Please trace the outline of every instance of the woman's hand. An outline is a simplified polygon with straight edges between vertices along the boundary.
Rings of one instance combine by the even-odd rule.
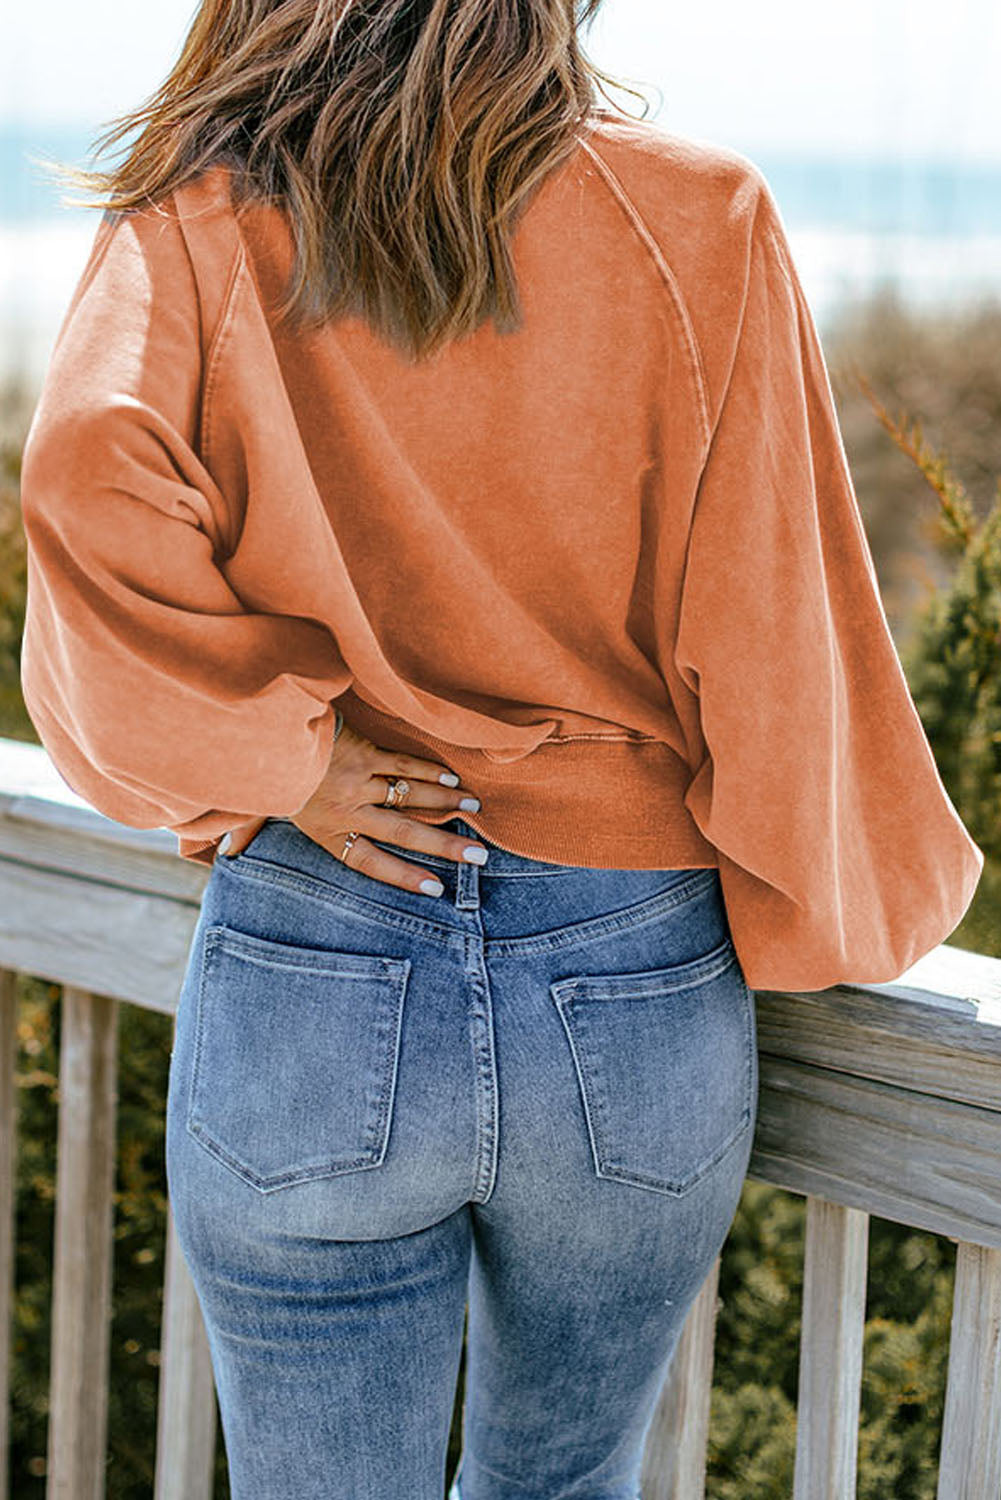
[[[406,808],[476,811],[481,804],[461,788],[442,782],[454,774],[440,763],[389,750],[381,750],[343,721],[331,752],[327,773],[308,801],[289,820],[340,860],[349,830],[361,834],[347,852],[346,862],[354,869],[389,884],[420,893],[431,872],[414,863],[396,857],[371,842],[375,837],[416,851],[463,861],[471,839],[407,817]],[[268,819],[256,817],[232,830],[223,857],[231,857],[243,851]],[[403,804],[383,806],[391,780],[403,777],[411,786]],[[440,882],[435,881],[435,894],[440,894]],[[471,847],[486,850],[483,845],[473,842]]]

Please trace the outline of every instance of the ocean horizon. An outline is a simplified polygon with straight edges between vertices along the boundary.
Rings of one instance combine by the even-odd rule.
[[[845,308],[884,288],[892,288],[904,303],[925,308],[951,308],[987,297],[1001,299],[1001,164],[938,160],[887,160],[751,151],[735,145],[763,171],[778,204],[810,305],[821,330]],[[97,210],[65,209],[58,200],[61,187],[29,159],[31,155],[86,164],[91,137],[81,132],[0,127],[0,345],[4,376],[19,372],[32,381],[41,378],[60,322],[91,245],[100,215]]]

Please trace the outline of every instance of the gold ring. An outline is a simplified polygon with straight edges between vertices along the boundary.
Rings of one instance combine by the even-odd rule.
[[[389,780],[386,796],[383,805],[388,806],[401,805],[410,790],[410,784],[405,778],[395,778]]]
[[[349,831],[346,837],[341,856],[341,860],[346,863],[347,855],[360,835],[359,831]]]

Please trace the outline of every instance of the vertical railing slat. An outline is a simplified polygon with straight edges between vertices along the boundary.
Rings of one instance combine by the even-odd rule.
[[[858,1439],[866,1285],[869,1217],[865,1212],[807,1195],[802,1326],[797,1406],[797,1431],[793,1500],[852,1500],[856,1492]]]
[[[1001,1490],[1001,1250],[959,1241],[957,1248],[947,1382],[936,1500],[996,1500]]]
[[[16,974],[10,970],[0,970],[0,1500],[8,1500],[9,1486],[11,1333],[12,1329],[14,1286],[14,1261],[16,1129],[17,1111],[15,1072],[17,1049],[16,1013]]]
[[[209,1347],[195,1290],[177,1238],[173,1213],[168,1203],[162,1332],[154,1500],[210,1500],[213,1489],[216,1427],[216,1404]]]
[[[644,1500],[704,1500],[720,1257],[716,1257],[686,1320],[647,1435],[641,1475],[641,1490]]]
[[[103,1500],[106,1464],[116,1119],[117,1002],[68,985],[62,990],[50,1389],[46,1500]]]

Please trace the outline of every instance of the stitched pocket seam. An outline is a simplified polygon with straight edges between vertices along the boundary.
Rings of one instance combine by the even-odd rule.
[[[626,1166],[605,1148],[613,1136],[613,1123],[609,1120],[605,1097],[596,1084],[597,1076],[587,1058],[582,1036],[575,1033],[573,1019],[575,1003],[600,1005],[606,1000],[650,999],[673,994],[710,981],[738,961],[732,940],[728,938],[700,959],[632,975],[574,976],[549,984],[566,1035],[581,1093],[583,1111],[596,1175],[674,1196],[688,1194],[728,1153],[745,1132],[752,1116],[754,1053],[754,994],[741,975],[742,1015],[744,1030],[743,1106],[737,1122],[721,1143],[683,1178],[675,1180]]]
[[[411,967],[411,959],[287,947],[237,930],[217,923],[206,930],[195,1004],[192,1062],[185,1120],[186,1129],[199,1145],[257,1191],[266,1192],[301,1183],[376,1167],[383,1163],[388,1146],[397,1080],[404,1005]],[[203,1044],[207,1021],[205,982],[219,955],[227,950],[243,961],[273,970],[379,983],[389,988],[393,1003],[380,1006],[377,1055],[380,1066],[374,1103],[364,1122],[365,1149],[351,1157],[329,1159],[263,1174],[225,1145],[199,1113],[199,1087],[203,1071]]]

